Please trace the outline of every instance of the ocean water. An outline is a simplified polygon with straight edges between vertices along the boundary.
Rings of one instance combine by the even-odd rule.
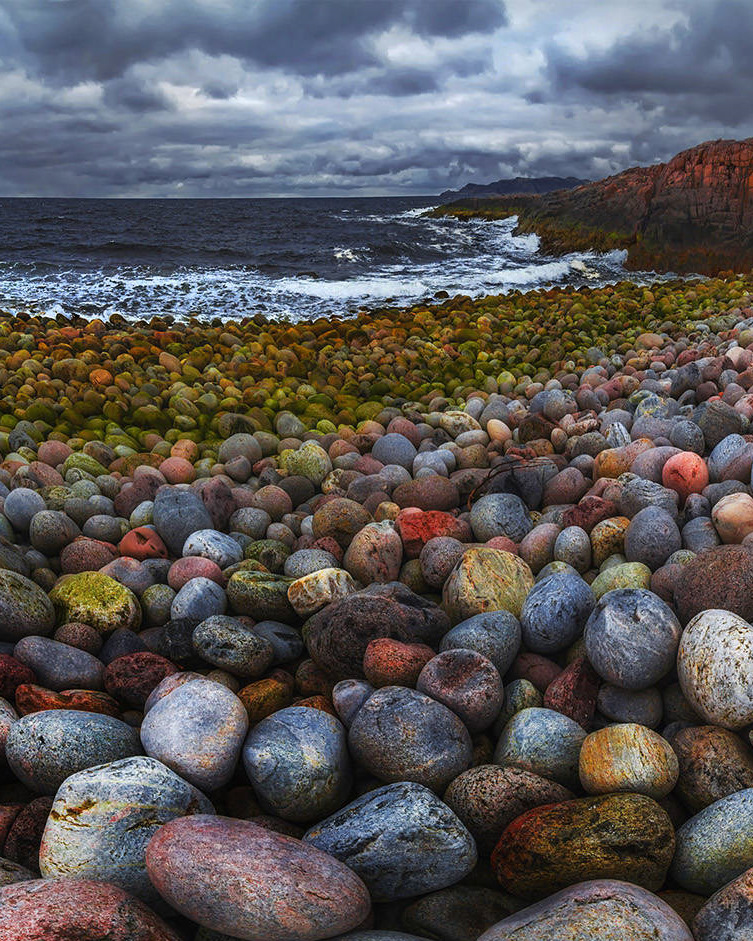
[[[0,311],[20,311],[107,318],[116,312],[133,321],[161,316],[238,319],[258,313],[277,319],[311,320],[323,315],[351,315],[364,307],[402,305],[433,297],[439,290],[472,296],[561,285],[599,285],[638,275],[623,271],[624,253],[576,253],[555,259],[541,254],[536,235],[514,236],[514,219],[492,222],[426,218],[423,213],[438,202],[430,198],[160,200],[32,199],[0,199]]]

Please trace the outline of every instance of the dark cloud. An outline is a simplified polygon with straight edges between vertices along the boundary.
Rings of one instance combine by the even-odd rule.
[[[753,115],[753,97],[750,93],[750,83],[753,78],[753,4],[748,0],[721,0],[714,3],[699,2],[689,7],[687,21],[662,31],[641,30],[624,37],[599,53],[575,55],[553,42],[547,49],[548,71],[552,96],[574,91],[609,97],[630,97],[648,111],[664,108],[673,113],[718,120],[732,124],[739,123]]]
[[[0,5],[16,29],[20,45],[37,60],[43,72],[104,80],[120,75],[135,63],[154,60],[192,47],[214,55],[227,54],[261,65],[279,67],[305,75],[338,75],[378,63],[364,39],[379,31],[401,24],[422,35],[456,37],[505,25],[506,15],[502,0],[277,0],[152,0],[148,5],[137,0],[1,0]]]
[[[114,109],[122,109],[136,113],[170,110],[171,106],[168,98],[159,89],[150,87],[144,82],[130,77],[112,80],[105,86],[103,98],[106,105]]]

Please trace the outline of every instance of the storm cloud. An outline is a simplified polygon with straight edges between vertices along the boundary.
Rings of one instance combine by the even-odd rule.
[[[0,193],[7,195],[223,196],[300,195],[355,195],[433,193],[471,181],[482,182],[506,176],[560,174],[596,178],[636,163],[651,163],[708,138],[753,135],[753,99],[748,95],[753,72],[753,9],[746,0],[601,0],[570,0],[311,0],[0,0]]]

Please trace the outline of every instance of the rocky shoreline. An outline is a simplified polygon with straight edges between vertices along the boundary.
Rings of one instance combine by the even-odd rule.
[[[235,323],[59,321],[32,315],[0,320],[0,827],[0,941],[316,941],[332,937],[360,941],[574,941],[583,937],[627,941],[742,941],[753,933],[753,626],[753,278],[730,278],[438,299],[434,304],[294,325],[253,318]]]

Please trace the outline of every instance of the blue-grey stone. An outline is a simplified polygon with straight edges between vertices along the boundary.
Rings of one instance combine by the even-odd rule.
[[[632,519],[625,532],[624,543],[624,553],[628,562],[641,562],[654,571],[663,565],[671,554],[682,546],[682,538],[674,516],[661,507],[649,506],[638,512]]]
[[[213,524],[209,512],[198,494],[192,490],[173,486],[160,489],[154,497],[153,517],[155,528],[173,556],[179,557],[189,535],[203,529],[211,529]]]
[[[28,788],[41,794],[54,795],[64,780],[73,774],[88,768],[142,753],[138,732],[124,722],[110,716],[80,711],[51,709],[22,716],[11,728],[6,744],[6,757],[13,774]]]
[[[107,882],[117,886],[149,903],[158,902],[159,896],[148,878],[145,862],[146,848],[151,838],[163,824],[178,817],[195,814],[214,814],[213,805],[201,792],[159,762],[147,757],[131,757],[77,772],[66,779],[58,790],[44,833],[39,858],[40,869],[44,878],[78,878]]]
[[[171,619],[190,619],[200,622],[214,615],[221,615],[225,613],[227,606],[227,601],[225,590],[213,580],[203,577],[198,577],[190,580],[183,585],[173,600],[171,607]]]
[[[699,516],[689,520],[683,527],[681,532],[682,546],[696,553],[702,552],[720,545],[720,540],[714,524],[709,517]]]
[[[46,509],[45,499],[37,492],[29,488],[17,488],[9,492],[4,501],[3,513],[15,529],[21,532],[27,532],[32,519],[35,514]]]
[[[55,624],[55,614],[53,606],[44,590],[31,580],[10,570],[0,570],[0,641],[16,641],[24,637],[34,635],[47,635],[53,632]]]
[[[293,552],[284,562],[284,574],[296,579],[326,568],[335,568],[339,566],[339,562],[333,554],[321,549],[304,549]]]
[[[645,589],[629,588],[610,591],[601,597],[589,618],[584,629],[585,648],[589,660],[599,675],[608,682],[623,689],[640,690],[652,687],[674,667],[682,628],[672,609],[655,594]]]
[[[241,561],[243,557],[243,551],[238,542],[230,536],[210,528],[197,531],[188,536],[182,548],[182,557],[200,557],[208,559],[214,562],[222,569]]]
[[[685,890],[706,896],[710,895],[753,866],[753,789],[745,789],[731,794],[706,807],[679,827],[676,833],[676,850],[670,870],[671,877]]]
[[[523,643],[528,650],[546,655],[563,650],[579,637],[596,603],[596,599],[589,585],[580,577],[565,572],[554,574],[536,583],[525,599],[521,613],[520,623]]]
[[[461,622],[444,635],[440,644],[440,651],[459,648],[474,650],[486,657],[494,664],[501,676],[507,672],[518,653],[521,642],[521,624],[512,613],[500,610],[480,613]]]
[[[415,446],[403,435],[396,433],[389,433],[377,439],[372,448],[372,455],[375,459],[385,465],[396,464],[410,470],[417,453]]]
[[[572,788],[579,787],[579,775],[578,770],[580,751],[587,734],[582,727],[568,716],[547,708],[531,707],[516,713],[503,729],[494,753],[494,763],[503,766],[512,766],[529,771]]]
[[[349,738],[350,751],[356,762],[382,781],[414,781],[439,792],[455,777],[470,766],[473,752],[470,734],[460,719],[446,706],[415,690],[403,687],[389,686],[377,690],[358,711],[350,727]]]
[[[353,779],[345,729],[340,721],[322,710],[304,707],[290,707],[278,711],[258,723],[250,732],[243,747],[243,760],[246,772],[262,807],[268,812],[287,820],[298,822],[318,820],[341,807],[349,794]]]
[[[503,493],[493,493],[482,497],[473,505],[470,515],[470,524],[477,540],[485,542],[497,536],[506,536],[518,544],[533,527],[533,523],[523,500],[515,494]]]
[[[181,685],[155,703],[145,717],[141,727],[141,741],[146,753],[169,767],[186,780],[205,791],[212,791],[228,783],[233,775],[248,728],[247,712],[240,700],[226,687],[208,679],[198,679]]]
[[[477,850],[472,836],[451,809],[424,786],[406,781],[387,785],[363,795],[332,816],[313,827],[304,835],[304,840],[342,861],[363,880],[375,902],[387,902],[435,891],[458,882],[472,871],[477,861]]]
[[[282,664],[291,662],[303,655],[305,647],[301,634],[296,628],[278,621],[264,620],[254,624],[253,631],[258,635],[266,639],[271,644],[274,655],[273,664]]]
[[[104,686],[104,666],[100,660],[87,652],[63,643],[42,636],[29,636],[19,640],[14,649],[14,657],[31,668],[35,673],[41,685],[56,691],[75,689],[102,690]]]

